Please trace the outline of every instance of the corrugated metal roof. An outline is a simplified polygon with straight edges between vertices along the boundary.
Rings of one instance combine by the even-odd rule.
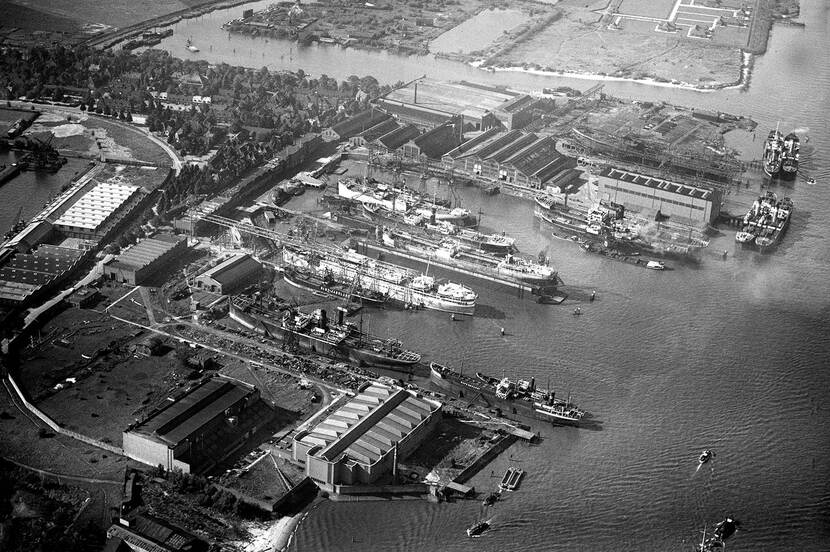
[[[196,432],[205,424],[220,415],[227,409],[254,392],[254,389],[240,382],[218,376],[208,381],[154,414],[133,429],[133,431],[154,436],[174,446]]]
[[[299,440],[309,445],[324,445],[318,455],[330,461],[335,461],[345,455],[353,460],[363,464],[370,464],[375,462],[389,451],[411,431],[427,418],[437,407],[401,389],[394,389],[378,384],[373,384],[323,421]],[[376,411],[380,411],[373,423],[366,418]],[[334,418],[338,422],[336,426],[329,422]]]
[[[171,234],[157,234],[155,236],[145,239],[123,252],[119,256],[117,260],[118,265],[126,268],[139,269],[148,265],[169,251],[186,238],[175,236]]]

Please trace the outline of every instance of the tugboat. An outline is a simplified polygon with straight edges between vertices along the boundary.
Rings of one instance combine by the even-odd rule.
[[[781,167],[782,175],[789,178],[793,178],[798,171],[799,159],[800,141],[798,137],[795,133],[792,132],[785,136],[783,143],[782,163]]]
[[[481,536],[485,532],[491,527],[488,521],[482,521],[477,522],[466,529],[467,536],[473,538]]]
[[[726,540],[735,534],[739,528],[740,522],[730,517],[728,517],[716,525],[714,533],[715,538],[722,542]]]
[[[707,450],[702,451],[702,452],[699,456],[698,460],[701,465],[706,463],[710,461],[715,455],[716,454],[712,451],[707,449]]]

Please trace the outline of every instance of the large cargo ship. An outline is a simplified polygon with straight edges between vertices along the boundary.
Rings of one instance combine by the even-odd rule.
[[[337,322],[329,321],[325,310],[318,309],[313,313],[306,313],[294,308],[279,312],[273,313],[254,304],[234,297],[229,304],[229,316],[235,321],[247,328],[281,342],[288,347],[293,347],[343,360],[350,359],[358,364],[408,372],[421,360],[421,355],[415,352],[403,349],[401,342],[393,339],[386,340],[369,335],[353,323],[343,321],[344,309],[339,309]]]
[[[432,309],[456,314],[473,315],[475,310],[477,295],[473,290],[461,284],[450,282],[438,282],[434,277],[392,264],[379,261],[352,251],[327,252],[304,250],[286,247],[283,251],[283,260],[287,266],[314,271],[319,277],[327,277],[342,283],[360,281],[362,286],[384,295],[390,300],[399,302],[408,307]]]
[[[569,397],[565,400],[556,397],[554,392],[536,387],[534,379],[513,381],[506,377],[501,379],[493,378],[477,372],[475,376],[465,375],[433,361],[430,365],[430,377],[441,388],[470,392],[470,397],[477,397],[485,401],[490,405],[500,408],[505,416],[519,415],[566,425],[578,425],[586,413],[572,403]]]
[[[771,130],[764,144],[763,157],[763,167],[766,174],[772,177],[777,175],[781,169],[783,160],[784,140],[780,131],[776,128],[775,130]]]
[[[800,140],[796,134],[791,132],[784,137],[783,146],[781,172],[782,176],[789,178],[794,177],[798,170],[800,145]]]

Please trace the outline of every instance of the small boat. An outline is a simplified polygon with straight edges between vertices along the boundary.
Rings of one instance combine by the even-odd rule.
[[[702,453],[700,454],[698,459],[700,464],[704,464],[710,461],[715,455],[713,451],[707,449],[707,450],[702,451]]]
[[[654,270],[665,270],[665,266],[662,262],[651,260],[653,261],[648,261],[647,265],[646,263],[646,268]]]
[[[715,538],[721,541],[724,541],[734,535],[739,528],[740,522],[728,516],[726,519],[716,525],[714,533]]]
[[[582,313],[580,308],[578,307],[574,309],[573,314],[575,316],[581,315]]]
[[[485,521],[480,521],[467,528],[466,532],[467,532],[468,537],[478,537],[490,528],[489,522]]]
[[[199,48],[192,44],[192,40],[188,39],[186,43],[186,49],[189,51],[193,53],[199,52],[200,50]]]
[[[500,489],[489,494],[482,502],[482,506],[490,506],[496,503],[500,499],[501,495]]]

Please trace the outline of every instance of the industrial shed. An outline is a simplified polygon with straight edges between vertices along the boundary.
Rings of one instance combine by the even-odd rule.
[[[210,469],[273,419],[273,410],[261,400],[257,389],[240,381],[220,376],[208,380],[153,413],[143,421],[128,428],[123,434],[123,448],[126,455],[134,460],[153,466],[162,465],[166,470],[179,469],[186,473],[202,473]]]
[[[338,492],[340,487],[358,484],[373,484],[392,473],[394,464],[410,455],[429,435],[441,418],[441,404],[415,395],[407,390],[373,383],[332,414],[311,429],[297,433],[293,440],[293,459],[305,463],[307,475],[320,487],[331,492]]]
[[[133,285],[142,285],[169,266],[175,263],[187,246],[186,237],[169,234],[156,234],[155,236],[145,239],[121,253],[117,258],[105,264],[103,270],[105,278]]]
[[[220,294],[233,294],[251,284],[258,282],[262,267],[259,262],[248,254],[240,254],[226,260],[196,277],[195,284],[197,288]]]

